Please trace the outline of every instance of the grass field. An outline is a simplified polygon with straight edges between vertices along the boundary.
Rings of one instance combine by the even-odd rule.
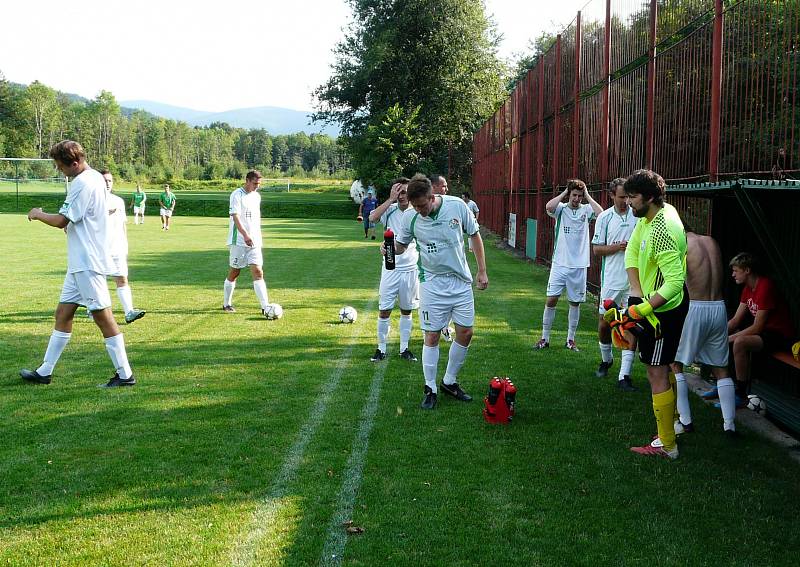
[[[476,293],[477,332],[459,382],[478,399],[468,405],[445,398],[434,412],[421,411],[422,367],[393,356],[385,363],[373,364],[379,258],[375,243],[364,241],[353,221],[265,220],[265,270],[272,300],[284,305],[284,319],[268,323],[260,315],[248,274],[241,275],[235,298],[237,314],[222,314],[222,283],[227,271],[226,219],[178,217],[170,233],[160,232],[158,222],[129,227],[131,278],[136,306],[148,310],[147,317],[123,329],[138,386],[118,392],[97,389],[112,373],[98,330],[82,317],[48,387],[22,383],[17,370],[38,365],[45,349],[66,261],[62,232],[8,213],[0,216],[3,265],[0,352],[0,564],[21,565],[524,565],[797,565],[800,537],[798,466],[786,454],[747,431],[733,444],[722,435],[720,412],[692,399],[697,432],[681,439],[678,462],[654,461],[629,453],[628,446],[647,442],[655,429],[649,393],[620,394],[611,380],[594,379],[597,357],[594,309],[583,308],[578,354],[557,347],[566,326],[566,310],[559,304],[552,348],[534,353],[547,273],[488,245],[489,290]],[[517,418],[508,428],[484,424],[481,399],[492,375],[509,375],[519,387]],[[360,319],[353,325],[337,324],[337,310],[346,303],[357,307]],[[416,317],[411,349],[420,355],[421,340]],[[389,350],[397,352],[397,321],[395,312]],[[634,382],[643,387],[643,370],[637,363]],[[365,531],[348,536],[344,521]]]

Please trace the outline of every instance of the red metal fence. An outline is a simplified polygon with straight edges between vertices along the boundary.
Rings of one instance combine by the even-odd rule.
[[[536,258],[548,263],[552,249],[552,222],[544,213],[544,205],[571,176],[583,179],[606,206],[604,183],[644,166],[656,171],[669,181],[710,181],[738,177],[780,177],[800,170],[800,102],[798,69],[800,65],[800,2],[793,0],[593,0],[558,37],[555,44],[517,86],[500,109],[474,136],[473,194],[481,209],[481,223],[496,232],[507,236],[509,213],[517,213],[516,247],[526,247],[526,218],[538,219]],[[701,198],[671,198],[682,209],[691,208],[698,231],[710,231],[710,205]],[[589,281],[596,281],[596,271],[591,271]]]

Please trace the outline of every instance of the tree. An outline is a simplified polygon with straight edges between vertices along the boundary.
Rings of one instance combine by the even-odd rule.
[[[510,76],[506,88],[508,92],[511,92],[519,81],[525,78],[529,70],[534,69],[540,58],[540,57],[547,53],[556,43],[557,36],[549,32],[544,31],[534,40],[529,40],[527,47],[529,51],[515,54],[516,61],[512,65]]]
[[[35,80],[26,90],[25,96],[27,104],[26,106],[30,113],[33,125],[34,139],[37,157],[44,157],[44,137],[48,128],[53,122],[53,117],[54,111],[57,107],[56,102],[56,91]]]
[[[504,96],[502,81],[503,66],[497,57],[497,34],[484,13],[482,0],[348,0],[354,14],[354,21],[343,40],[336,46],[334,70],[328,81],[316,89],[317,109],[313,120],[339,123],[354,160],[365,164],[369,158],[364,152],[376,151],[365,144],[369,126],[377,127],[395,104],[408,116],[418,107],[417,134],[422,141],[419,162],[441,171],[446,170],[449,146],[471,146],[473,132],[494,112]],[[468,178],[470,165],[467,159],[453,165],[455,177]]]

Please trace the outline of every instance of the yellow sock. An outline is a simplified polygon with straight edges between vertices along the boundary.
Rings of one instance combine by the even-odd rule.
[[[674,408],[676,401],[676,397],[674,391],[670,388],[664,392],[657,394],[652,394],[653,411],[656,419],[658,435],[663,445],[665,450],[670,451],[676,447],[676,436],[674,430]]]

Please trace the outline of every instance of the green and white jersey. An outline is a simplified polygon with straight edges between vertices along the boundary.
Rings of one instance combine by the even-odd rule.
[[[133,204],[135,207],[139,207],[143,205],[146,201],[146,193],[144,192],[135,192],[133,195]]]
[[[479,228],[474,216],[462,199],[445,195],[436,197],[441,200],[441,205],[427,217],[421,215],[412,209],[403,216],[403,223],[400,231],[396,237],[397,242],[407,245],[416,240],[419,257],[419,279],[424,282],[429,276],[454,275],[469,283],[473,282],[472,277],[466,258],[464,247],[464,234],[473,235],[477,233]]]
[[[629,206],[625,213],[621,215],[614,206],[605,210],[597,217],[594,235],[592,241],[592,245],[609,245],[629,241],[637,220]],[[625,269],[625,251],[618,252],[602,257],[602,261],[600,273],[602,288],[610,290],[625,290],[629,288],[629,283],[627,273]]]
[[[596,216],[590,204],[584,204],[574,209],[566,203],[559,203],[553,213],[547,212],[548,215],[556,219],[554,234],[554,249],[551,264],[571,268],[587,268],[590,264],[589,251],[589,223]]]
[[[395,241],[402,228],[404,215],[414,210],[409,206],[402,212],[397,203],[393,203],[383,214],[380,218],[379,222],[386,228],[390,228],[395,235]],[[416,243],[412,241],[408,246],[407,250],[402,254],[395,256],[396,270],[405,271],[416,269],[419,258]],[[385,265],[382,259],[381,263],[385,271]]]
[[[241,187],[231,193],[230,200],[229,214],[232,215],[236,214],[240,222],[251,238],[255,249],[262,247],[261,222],[260,210],[261,202],[261,194],[257,191],[253,191],[248,193]],[[243,235],[239,231],[231,216],[229,224],[228,245],[233,245],[246,246]]]
[[[160,194],[159,201],[162,207],[166,209],[170,209],[174,208],[176,198],[173,192],[168,193],[165,191]]]

